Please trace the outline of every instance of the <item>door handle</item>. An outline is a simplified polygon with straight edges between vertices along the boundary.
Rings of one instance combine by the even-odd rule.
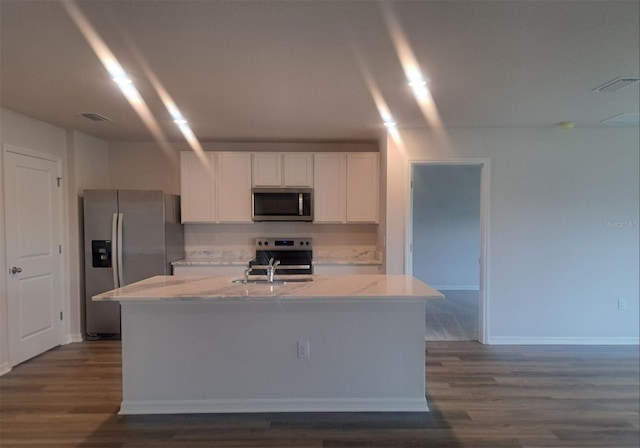
[[[10,273],[16,275],[14,274],[20,273],[22,272],[22,268],[13,266],[10,271]]]

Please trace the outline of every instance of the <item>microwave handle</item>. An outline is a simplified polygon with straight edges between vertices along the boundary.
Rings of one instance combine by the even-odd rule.
[[[299,216],[302,216],[303,214],[303,193],[299,193],[298,198]]]

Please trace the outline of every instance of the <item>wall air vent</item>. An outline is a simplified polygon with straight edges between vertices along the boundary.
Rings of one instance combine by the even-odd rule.
[[[95,113],[82,113],[78,115],[80,115],[90,120],[98,122],[108,121],[109,122],[113,122],[113,120],[105,116]]]
[[[618,77],[592,90],[595,92],[603,92],[607,93],[616,92],[621,90],[631,85],[633,85],[639,82],[640,78],[634,77]]]

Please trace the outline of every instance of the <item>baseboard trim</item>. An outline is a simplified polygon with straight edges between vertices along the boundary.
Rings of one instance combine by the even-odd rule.
[[[488,345],[639,345],[640,341],[638,337],[488,337]]]
[[[426,398],[395,398],[391,399],[364,398],[360,399],[330,398],[315,398],[293,399],[221,399],[199,400],[122,400],[119,415],[152,414],[222,413],[292,412],[429,412]]]
[[[83,342],[84,340],[84,338],[82,334],[70,334],[69,336],[68,334],[65,340],[65,344],[73,343],[78,342]]]
[[[479,291],[479,285],[429,285],[433,288],[440,291],[441,290],[463,290],[467,291],[468,290]]]
[[[5,362],[0,364],[0,376],[1,376],[11,371],[12,370],[12,366],[8,363],[10,362]]]

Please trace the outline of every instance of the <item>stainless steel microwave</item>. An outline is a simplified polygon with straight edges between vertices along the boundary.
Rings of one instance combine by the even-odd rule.
[[[252,188],[252,221],[313,221],[313,192],[312,188],[299,188]]]

